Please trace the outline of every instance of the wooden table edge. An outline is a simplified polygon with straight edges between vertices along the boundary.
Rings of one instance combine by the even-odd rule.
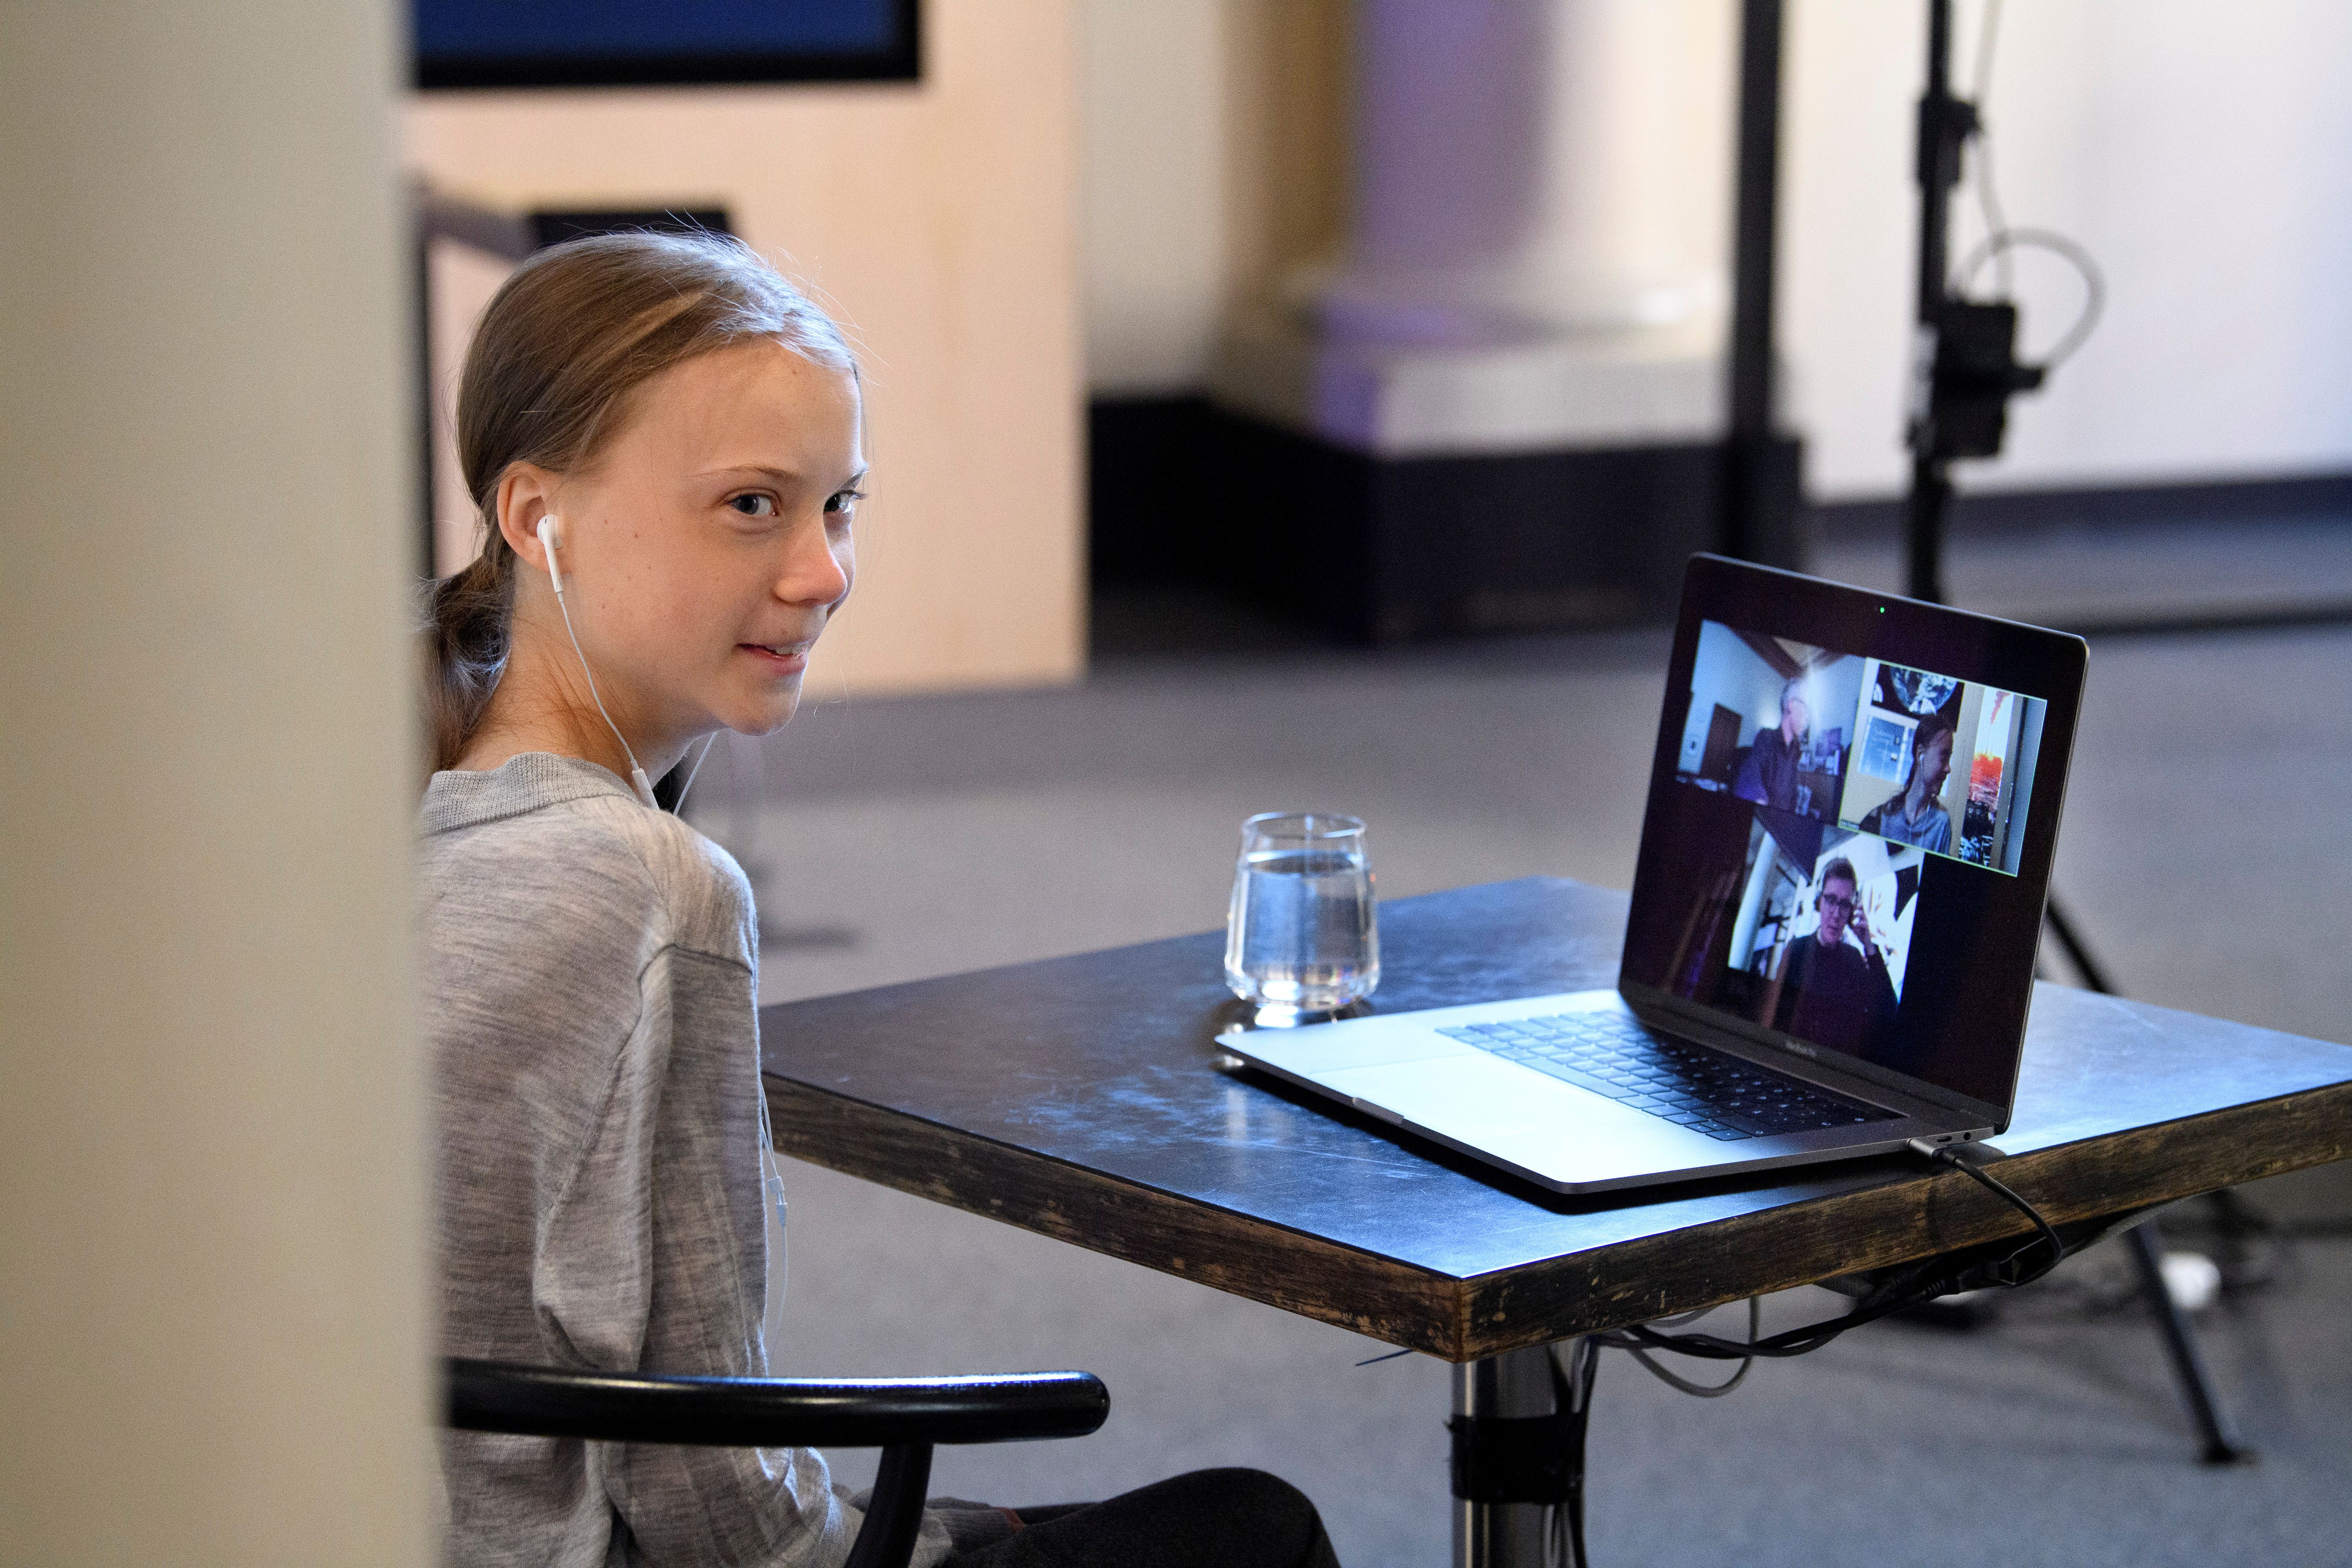
[[[1452,1362],[1462,1362],[1979,1245],[2031,1230],[2022,1216],[1958,1173],[1927,1171],[1783,1207],[1708,1222],[1709,1246],[1692,1248],[1685,1228],[1467,1279],[1402,1262],[770,1072],[764,1079],[778,1152]],[[1998,1174],[2054,1222],[2097,1219],[2352,1155],[2352,1080],[2031,1152],[1998,1163]],[[1051,1191],[1035,1181],[1041,1161],[1059,1168]]]
[[[764,1078],[778,1152],[1392,1343],[1444,1355],[1443,1344],[1412,1327],[1460,1319],[1464,1280],[1042,1153],[771,1073]],[[1050,1191],[1036,1180],[1044,1164],[1057,1171]]]

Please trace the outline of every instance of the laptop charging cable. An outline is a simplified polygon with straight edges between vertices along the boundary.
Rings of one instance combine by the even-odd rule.
[[[1977,1144],[1937,1143],[1926,1139],[1911,1139],[1905,1146],[1937,1164],[1958,1170],[2017,1210],[2031,1221],[2051,1251],[2047,1260],[2026,1274],[2007,1282],[2007,1288],[2015,1288],[2047,1276],[2068,1254],[2068,1247],[2044,1215],[2003,1182],[1983,1168],[1981,1156],[1992,1152]],[[2005,1258],[2004,1263],[2012,1263],[2032,1247],[2031,1242]]]

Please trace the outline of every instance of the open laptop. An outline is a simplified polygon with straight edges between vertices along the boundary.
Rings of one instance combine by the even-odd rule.
[[[1688,565],[1661,721],[1617,988],[1222,1035],[1220,1042],[1251,1065],[1563,1194],[1602,1191],[1988,1137],[2009,1124],[2087,648],[2077,637],[1702,554]]]

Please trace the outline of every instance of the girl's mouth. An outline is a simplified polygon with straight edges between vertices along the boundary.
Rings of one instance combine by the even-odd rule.
[[[738,644],[739,650],[746,652],[767,666],[772,672],[779,674],[795,673],[804,668],[810,645],[806,642],[779,644]]]

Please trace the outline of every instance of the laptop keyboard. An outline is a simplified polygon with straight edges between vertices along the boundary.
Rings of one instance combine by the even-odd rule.
[[[1601,1011],[1446,1027],[1438,1033],[1726,1142],[1895,1119],[1895,1113],[1839,1097],[1718,1052],[1657,1037],[1623,1015]]]

